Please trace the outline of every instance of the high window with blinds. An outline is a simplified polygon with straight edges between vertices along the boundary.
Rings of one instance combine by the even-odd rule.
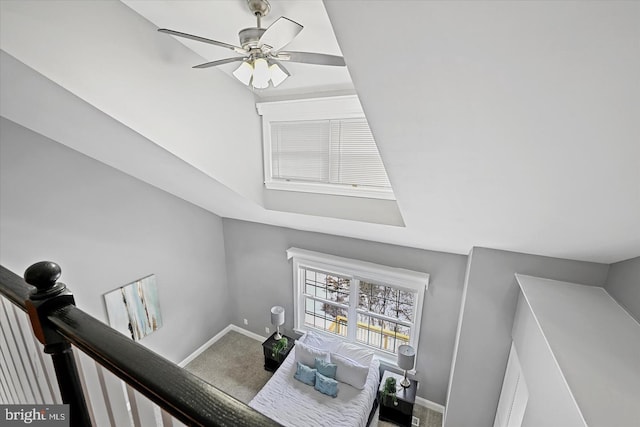
[[[302,191],[363,197],[394,199],[392,189],[376,144],[356,97],[334,97],[258,104],[258,111],[262,114],[265,162],[265,184],[268,189]],[[358,107],[354,109],[354,100]]]

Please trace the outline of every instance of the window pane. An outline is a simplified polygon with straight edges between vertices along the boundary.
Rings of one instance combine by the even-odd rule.
[[[398,308],[397,315],[398,320],[400,320],[408,322],[412,322],[413,318],[413,312],[414,310],[413,305],[405,304],[399,304],[397,308]]]
[[[340,303],[349,305],[349,289],[350,281],[351,280],[336,276],[326,275],[326,279],[327,299]]]
[[[315,272],[310,270],[304,270],[305,277],[304,286],[304,293],[306,294],[315,295]]]
[[[400,290],[399,293],[399,298],[402,303],[406,303],[412,305],[413,305],[414,300],[416,295],[412,292]]]
[[[388,286],[370,283],[361,281],[359,286],[360,294],[358,307],[363,310],[409,322],[413,322],[413,317],[415,293],[401,290]]]
[[[326,282],[326,273],[316,272],[316,281],[322,283]]]
[[[356,336],[357,341],[382,350],[395,353],[399,345],[408,344],[410,339],[410,328],[396,323],[383,320],[370,316],[362,314],[358,314],[358,322]]]
[[[358,307],[363,310],[372,311],[374,305],[376,301],[378,293],[378,285],[363,281],[359,281],[359,302]]]
[[[341,304],[349,305],[350,284],[350,280],[342,277],[313,271],[313,270],[304,269],[305,277],[305,294],[321,298]]]
[[[336,306],[309,298],[305,298],[305,317],[304,322],[306,326],[333,333],[338,335],[347,336],[347,308]]]

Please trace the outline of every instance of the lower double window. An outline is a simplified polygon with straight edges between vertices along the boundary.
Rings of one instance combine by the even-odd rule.
[[[406,343],[417,349],[424,294],[428,281],[427,274],[293,248],[287,250],[289,258],[293,258],[295,321],[295,328],[302,331],[312,329],[321,331],[364,346],[370,347],[381,353],[396,353],[399,346]]]

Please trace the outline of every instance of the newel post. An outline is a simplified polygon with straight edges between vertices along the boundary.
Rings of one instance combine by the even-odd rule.
[[[26,301],[27,309],[34,333],[38,339],[44,346],[44,352],[51,355],[63,403],[70,404],[70,426],[90,426],[91,422],[87,405],[84,396],[75,360],[73,356],[70,343],[61,335],[57,332],[47,318],[54,310],[70,305],[75,305],[73,294],[67,289],[65,284],[57,281],[61,274],[61,268],[54,262],[43,261],[32,265],[25,271],[24,278],[27,283],[37,288],[30,294],[30,298]]]

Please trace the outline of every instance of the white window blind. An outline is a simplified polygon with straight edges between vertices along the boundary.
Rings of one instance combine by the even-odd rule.
[[[290,181],[301,181],[354,186],[363,186],[391,189],[390,183],[376,145],[365,118],[355,118],[353,119],[339,119],[271,122],[271,168],[272,179]]]

